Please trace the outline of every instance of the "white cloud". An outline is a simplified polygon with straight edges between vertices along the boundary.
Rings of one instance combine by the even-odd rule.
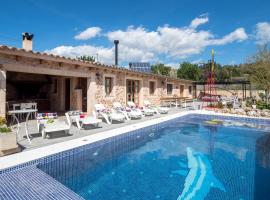
[[[270,23],[266,22],[261,22],[256,24],[255,37],[257,41],[258,44],[265,44],[269,42],[270,42]]]
[[[194,19],[192,21],[190,24],[191,29],[192,28],[196,28],[201,25],[206,23],[210,20],[209,19],[207,15],[205,16],[201,16]]]
[[[83,45],[79,45],[81,46],[60,46],[53,49],[46,51],[54,54],[74,58],[78,56],[82,56],[84,55],[88,56],[92,56],[96,57],[98,55],[99,58],[102,58],[102,62],[110,64],[113,59],[114,53],[112,48],[107,48],[99,46]]]
[[[216,45],[225,45],[234,42],[240,42],[246,40],[248,37],[243,27],[238,28],[232,32],[220,38],[218,38],[208,30],[199,30],[195,29],[200,25],[209,22],[208,17],[204,15],[194,19],[190,24],[190,26],[176,27],[171,27],[167,25],[158,27],[156,30],[148,30],[142,26],[138,27],[130,26],[123,30],[122,29],[109,32],[103,35],[111,42],[111,46],[107,47],[90,45],[76,46],[60,46],[48,51],[49,52],[66,56],[70,56],[72,57],[82,55],[94,55],[98,54],[100,61],[109,64],[114,63],[114,49],[113,40],[117,39],[120,41],[119,46],[119,63],[121,64],[132,61],[147,61],[154,62],[158,61],[168,63],[176,63],[181,59],[201,53],[206,47]],[[80,34],[80,38],[89,38],[85,35],[94,37],[95,34],[83,34],[85,31]],[[96,33],[96,35],[100,33],[101,29],[100,27]]]
[[[93,38],[99,35],[102,29],[98,27],[91,27],[89,28],[88,28],[85,30],[81,32],[73,38],[75,38],[77,40],[87,40],[91,38]]]
[[[245,40],[249,37],[248,36],[245,31],[245,29],[241,27],[242,28],[238,28],[234,31],[220,39],[211,40],[210,43],[210,44],[215,45],[223,45],[237,41],[240,42]]]
[[[149,31],[142,27],[138,27],[136,28],[132,26],[130,26],[125,30],[110,31],[107,35],[108,38],[111,42],[116,39],[120,40],[120,45],[122,46],[126,46],[130,48],[142,49],[145,50],[150,51],[154,51],[156,52],[159,48],[161,51],[162,46],[160,46],[160,37],[158,32],[154,31]]]
[[[81,45],[79,46],[60,46],[50,50],[47,50],[46,52],[62,56],[66,56],[68,57],[75,58],[83,55],[90,56],[95,56],[93,57],[100,59],[97,61],[107,64],[113,64],[114,62],[114,47],[108,48],[107,48],[100,46],[85,45]],[[119,62],[132,61],[137,61],[139,60],[143,62],[150,61],[154,59],[154,54],[150,52],[146,52],[142,51],[142,50],[129,48],[125,46],[121,48],[121,53],[119,56]]]

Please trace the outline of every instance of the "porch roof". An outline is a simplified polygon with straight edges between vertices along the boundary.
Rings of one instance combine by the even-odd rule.
[[[0,45],[0,54],[3,54],[16,56],[27,57],[27,58],[43,60],[69,64],[74,65],[74,67],[80,66],[92,68],[104,69],[108,69],[116,71],[125,73],[129,73],[150,77],[158,78],[171,81],[181,81],[187,83],[192,83],[195,81],[184,79],[180,79],[167,76],[150,73],[147,73],[135,71],[128,69],[127,68],[113,65],[109,65],[98,62],[96,62],[84,61],[73,58],[67,57],[51,54],[49,54],[45,52],[41,52],[27,51],[28,50],[2,45]]]

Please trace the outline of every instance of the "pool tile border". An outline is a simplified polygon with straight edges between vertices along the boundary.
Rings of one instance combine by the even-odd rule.
[[[84,148],[91,148],[101,143],[108,142],[114,137],[118,136],[123,136],[129,132],[133,132],[140,129],[155,125],[180,117],[191,114],[196,114],[208,116],[218,116],[219,118],[230,119],[244,119],[247,121],[265,122],[270,123],[270,119],[266,118],[259,118],[227,114],[216,113],[212,111],[196,110],[198,111],[187,111],[176,113],[178,114],[169,115],[159,118],[150,120],[136,124],[125,126],[115,129],[76,139],[68,141],[47,146],[32,150],[15,154],[8,156],[0,158],[0,174],[11,171],[16,170],[32,165],[36,165],[40,163],[45,163],[59,158],[68,156],[77,152],[83,151]]]

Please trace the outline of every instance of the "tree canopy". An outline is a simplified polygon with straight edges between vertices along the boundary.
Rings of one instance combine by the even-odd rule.
[[[194,80],[195,81],[199,81],[201,77],[201,71],[197,64],[193,64],[188,62],[185,62],[181,63],[179,68],[177,72],[177,74],[178,78]]]
[[[198,64],[193,64],[189,62],[185,62],[181,63],[177,73],[178,77],[179,78],[188,79],[196,81],[206,81],[207,78],[209,74],[211,68],[211,64],[210,63],[206,63],[199,66]],[[228,81],[233,77],[237,77],[241,76],[241,71],[239,66],[237,65],[224,65],[222,66],[221,64],[215,63],[215,67],[214,76],[217,81]]]
[[[242,68],[243,73],[247,74],[250,80],[257,88],[265,91],[266,93],[266,100],[268,104],[269,93],[270,91],[270,51],[265,44],[264,46],[263,46],[259,47],[258,51],[256,54],[249,58],[247,62]]]
[[[91,62],[95,62],[95,57],[93,56],[88,56],[84,55],[84,56],[77,57],[78,60],[87,61]]]
[[[167,66],[163,65],[165,64],[157,63],[159,64],[152,65],[151,68],[153,73],[163,75],[168,76],[170,75],[171,67]]]

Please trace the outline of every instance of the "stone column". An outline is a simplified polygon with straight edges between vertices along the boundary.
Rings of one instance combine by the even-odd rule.
[[[59,88],[58,94],[59,100],[56,102],[59,102],[59,106],[58,110],[65,111],[65,77],[60,77],[58,78],[59,84],[58,88]]]
[[[88,114],[92,114],[93,109],[94,111],[94,106],[96,102],[96,96],[97,86],[95,78],[95,73],[91,72],[90,77],[87,78],[87,112]]]
[[[78,88],[77,88],[79,80],[78,78],[71,78],[71,98],[70,96],[71,103],[70,101],[71,110],[82,110],[82,89]]]
[[[0,116],[5,117],[6,115],[6,71],[1,69],[0,70]]]

